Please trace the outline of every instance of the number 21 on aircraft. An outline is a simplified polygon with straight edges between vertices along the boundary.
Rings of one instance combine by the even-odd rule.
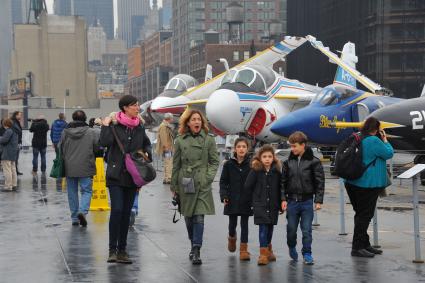
[[[412,118],[412,129],[415,130],[420,130],[424,128],[425,112],[424,110],[420,111],[412,111],[411,110],[410,115]]]

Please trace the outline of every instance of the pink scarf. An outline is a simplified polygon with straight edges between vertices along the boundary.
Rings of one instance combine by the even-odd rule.
[[[139,117],[137,117],[131,118],[124,114],[126,113],[123,112],[117,112],[116,116],[117,122],[131,129],[136,127],[139,126],[140,122],[140,121]]]

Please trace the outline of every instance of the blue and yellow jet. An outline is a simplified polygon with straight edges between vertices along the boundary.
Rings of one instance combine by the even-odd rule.
[[[304,132],[312,143],[323,145],[337,145],[352,133],[359,130],[356,128],[336,128],[331,125],[336,122],[357,122],[362,121],[371,113],[387,105],[393,104],[403,100],[401,99],[388,96],[389,91],[383,88],[366,77],[356,70],[354,66],[347,65],[344,61],[313,37],[309,36],[307,38],[313,46],[329,57],[330,62],[337,64],[338,67],[333,84],[322,89],[311,102],[308,106],[295,111],[281,118],[273,124],[271,131],[279,136],[287,137],[296,131],[300,131]],[[368,88],[371,92],[366,92],[356,88],[356,81],[360,82]],[[346,48],[355,48],[354,43]]]

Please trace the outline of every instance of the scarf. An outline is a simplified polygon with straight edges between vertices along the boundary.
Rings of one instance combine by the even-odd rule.
[[[117,112],[116,117],[117,120],[120,124],[132,129],[140,125],[140,121],[139,117],[130,118],[122,112]]]

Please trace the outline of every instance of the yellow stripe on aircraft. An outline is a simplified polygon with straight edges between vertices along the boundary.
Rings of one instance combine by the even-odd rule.
[[[338,128],[362,128],[364,124],[364,122],[332,122],[331,125],[331,127]],[[380,121],[381,127],[379,128],[384,129],[391,128],[404,127],[404,125],[399,124],[390,122]]]

